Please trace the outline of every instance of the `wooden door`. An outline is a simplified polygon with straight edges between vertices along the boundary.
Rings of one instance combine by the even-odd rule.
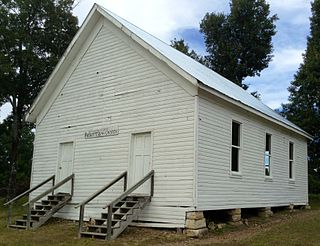
[[[57,179],[56,183],[60,182],[61,181],[72,174],[73,170],[73,142],[68,142],[66,143],[61,143],[60,145],[59,154],[59,158],[57,174]],[[58,189],[58,192],[69,193],[71,192],[71,181],[68,181],[67,183],[62,186]]]
[[[138,182],[146,175],[151,171],[151,133],[141,133],[139,134],[134,134],[132,138],[131,147],[131,163],[129,171],[129,188]],[[136,194],[150,194],[150,181],[148,181],[134,192]]]

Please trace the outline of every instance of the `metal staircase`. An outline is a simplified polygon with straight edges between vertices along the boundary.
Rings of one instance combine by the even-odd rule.
[[[32,188],[11,200],[3,205],[9,205],[8,220],[8,227],[19,229],[35,229],[41,226],[47,221],[57,212],[69,202],[72,198],[73,194],[74,174],[73,174],[61,181],[55,185],[55,177],[54,175],[49,178],[33,188]],[[12,217],[11,213],[12,209],[12,204],[16,201],[24,196],[28,195],[32,192],[50,181],[52,179],[52,187],[47,190],[31,200],[21,206],[28,206],[27,214],[23,215],[22,219],[15,220],[15,224],[11,224]],[[71,181],[71,193],[60,193],[54,194],[54,191],[63,185],[69,181]],[[43,199],[46,195],[48,199]],[[51,195],[47,194],[51,193]]]
[[[120,175],[110,183],[94,194],[75,208],[80,207],[79,226],[79,237],[87,237],[108,240],[115,239],[129,226],[132,221],[137,219],[143,208],[150,202],[153,195],[154,183],[154,171],[151,171],[142,179],[129,189],[127,191],[127,172],[125,172]],[[117,182],[124,177],[124,193],[122,194],[116,199],[103,208],[108,208],[107,212],[102,212],[100,218],[90,218],[89,222],[83,227],[84,210],[84,206],[100,194]],[[134,191],[149,179],[151,179],[150,186],[150,195],[143,196],[137,195],[132,195],[133,190]]]

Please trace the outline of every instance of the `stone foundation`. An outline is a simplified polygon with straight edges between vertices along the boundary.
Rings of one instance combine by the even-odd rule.
[[[310,205],[306,205],[305,204],[304,209],[310,210],[311,208],[311,206]]]
[[[206,221],[204,217],[203,212],[196,211],[194,212],[187,212],[186,215],[186,227],[184,231],[185,234],[190,237],[202,237],[208,230],[206,226]]]
[[[241,208],[235,208],[237,209],[232,209],[228,211],[230,222],[234,223],[236,222],[240,222],[241,220]]]
[[[293,212],[294,208],[294,206],[295,205],[291,204],[290,205],[286,207],[286,210],[290,211],[288,212]]]
[[[272,209],[271,211],[271,207],[266,207],[264,208],[259,208],[258,215],[260,217],[262,217],[267,218],[272,216],[273,214]]]

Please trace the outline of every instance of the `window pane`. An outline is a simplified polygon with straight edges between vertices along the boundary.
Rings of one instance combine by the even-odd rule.
[[[270,171],[269,167],[265,167],[265,176],[270,176]]]
[[[240,124],[235,122],[232,122],[232,145],[236,146],[240,146]]]
[[[266,176],[270,176],[270,156],[268,151],[265,151],[264,162],[265,170],[265,174]]]
[[[265,150],[269,152],[271,155],[271,135],[270,134],[266,134],[266,143]]]
[[[239,170],[239,149],[234,147],[232,147],[232,159],[231,168],[232,168],[231,170],[235,172],[238,172]]]
[[[292,160],[293,160],[293,144],[291,141],[289,144],[289,159]]]
[[[293,162],[291,161],[289,161],[289,178],[292,179],[293,177],[293,168],[292,170]]]

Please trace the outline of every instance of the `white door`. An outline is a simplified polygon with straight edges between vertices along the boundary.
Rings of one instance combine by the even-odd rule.
[[[73,142],[69,142],[65,143],[61,143],[60,145],[59,154],[59,158],[57,174],[56,184],[72,174],[73,170]],[[58,192],[69,193],[71,193],[71,181],[68,181],[67,183],[62,186],[58,189]]]
[[[146,175],[151,171],[151,133],[142,133],[140,134],[134,134],[132,139],[131,146],[131,163],[129,171],[129,188],[138,182]],[[148,180],[133,193],[138,194],[150,194],[150,180]]]

